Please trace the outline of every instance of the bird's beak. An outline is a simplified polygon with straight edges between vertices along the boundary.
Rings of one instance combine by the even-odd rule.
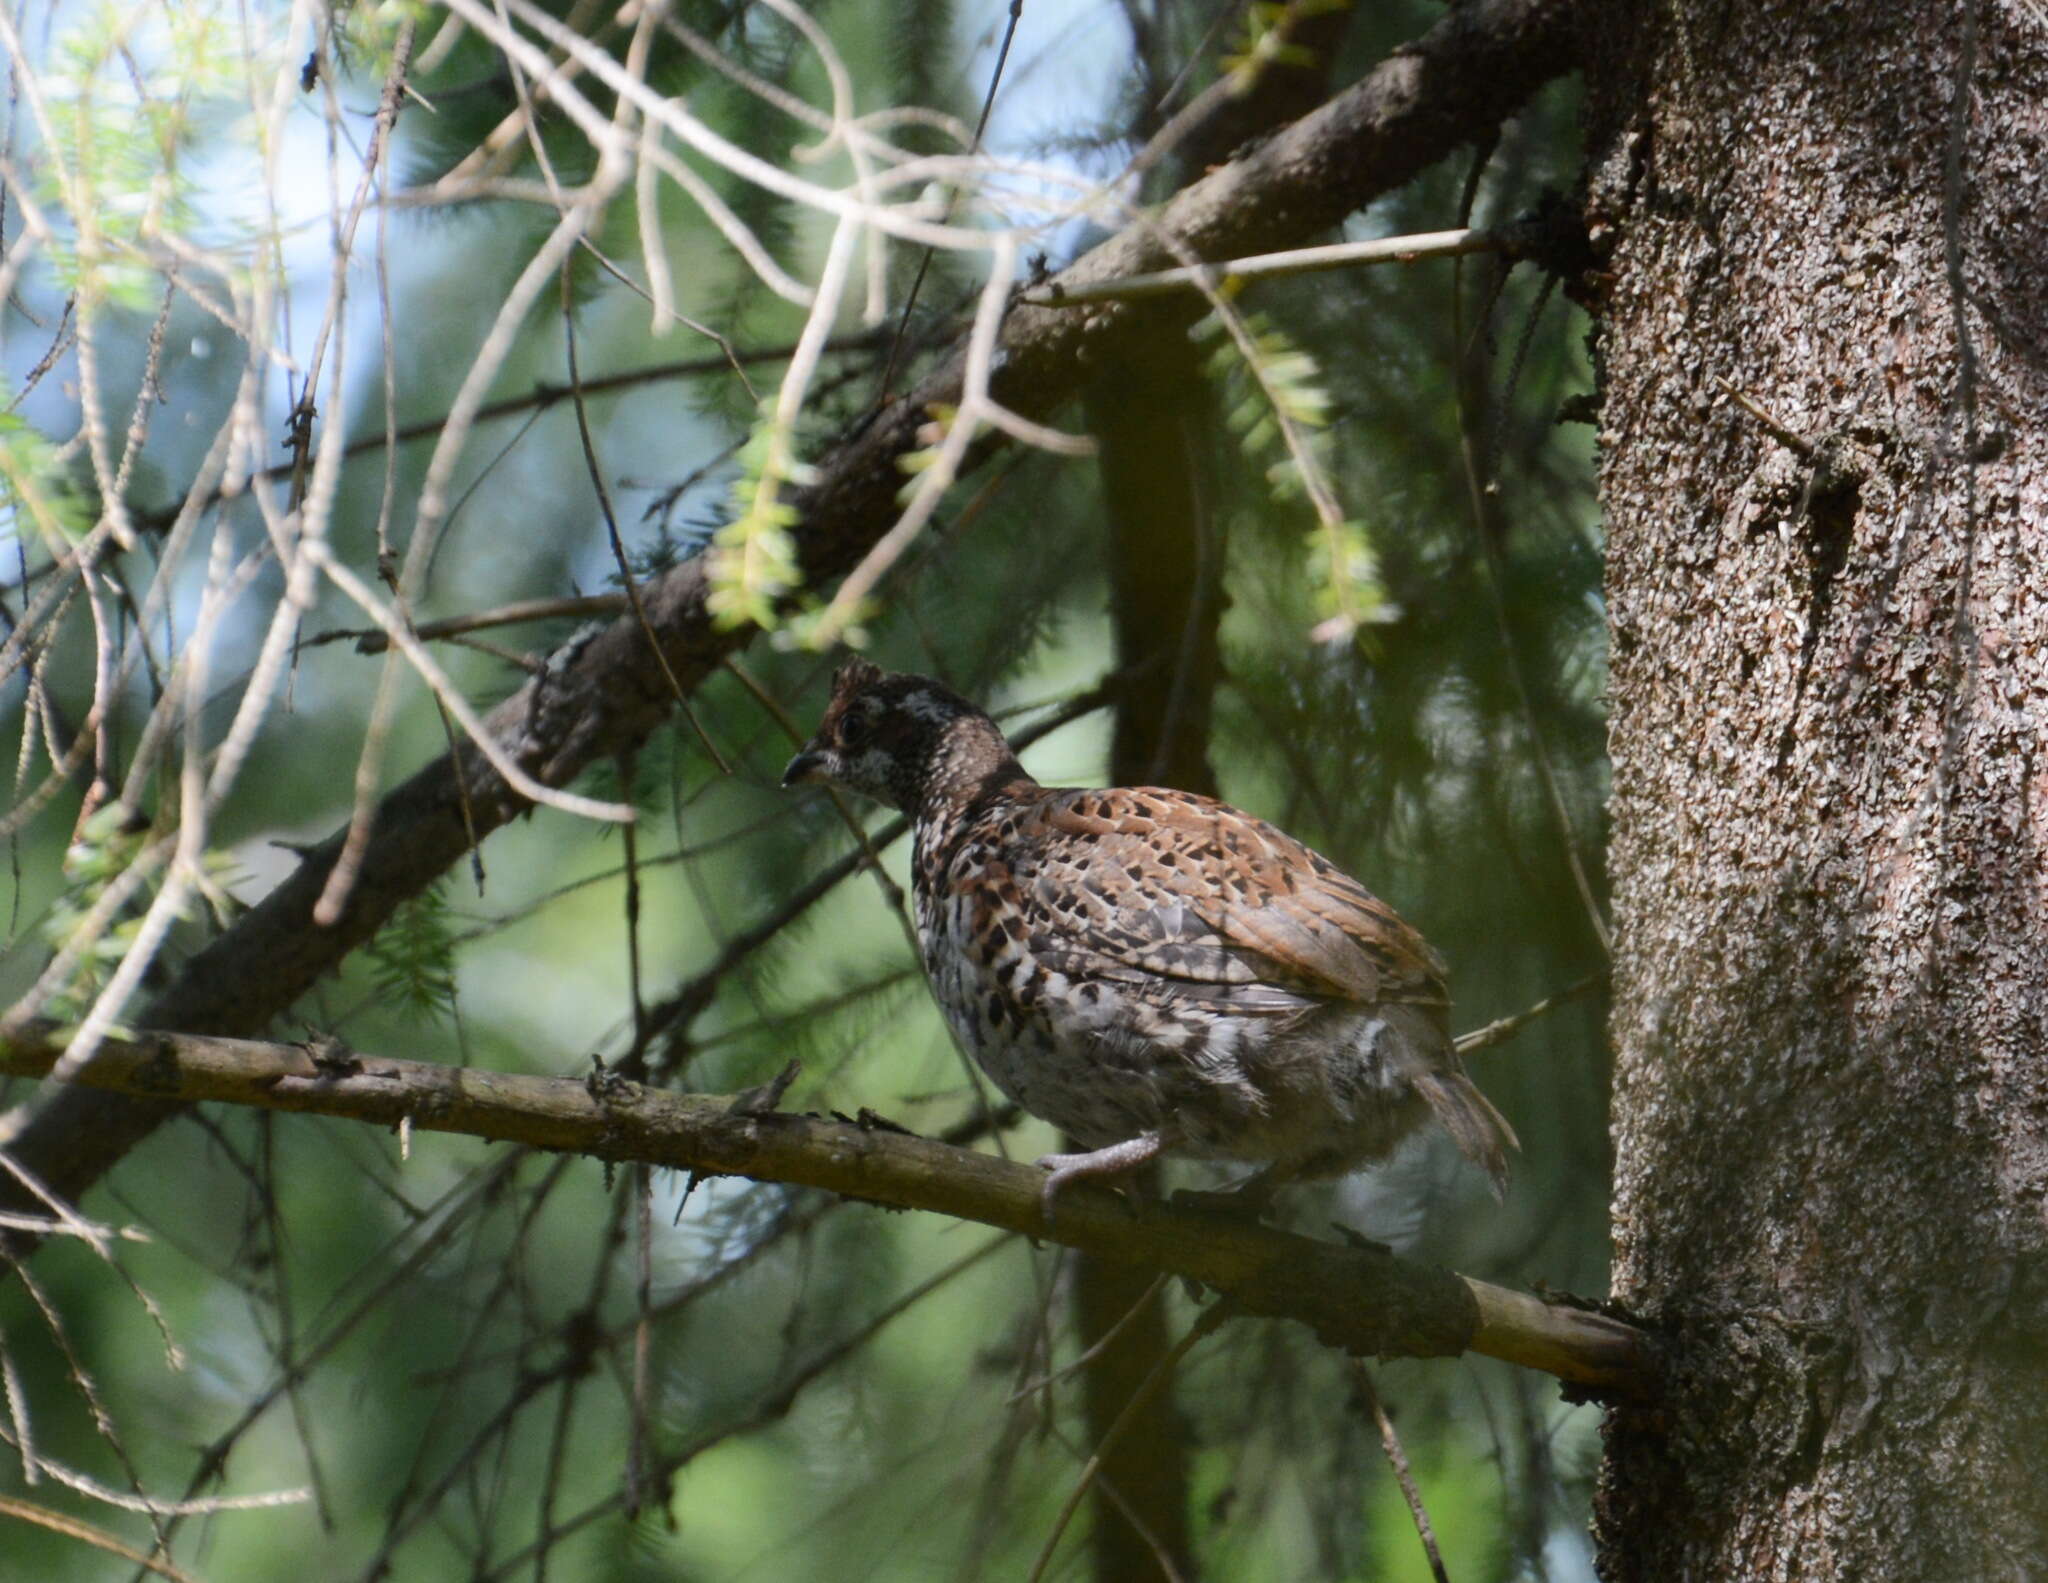
[[[824,755],[816,750],[807,748],[796,755],[789,763],[782,778],[781,784],[784,789],[828,778]]]

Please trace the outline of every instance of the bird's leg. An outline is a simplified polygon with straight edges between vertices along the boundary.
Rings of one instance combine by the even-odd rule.
[[[1153,1159],[1161,1153],[1163,1142],[1160,1132],[1150,1131],[1124,1141],[1080,1154],[1050,1154],[1040,1157],[1036,1163],[1049,1172],[1041,1190],[1042,1206],[1048,1223],[1054,1218],[1057,1193],[1068,1183],[1075,1180],[1125,1173]]]

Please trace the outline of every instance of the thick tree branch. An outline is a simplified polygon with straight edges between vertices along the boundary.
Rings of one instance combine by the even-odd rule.
[[[728,1098],[678,1094],[600,1074],[582,1082],[365,1055],[337,1044],[283,1044],[153,1033],[104,1044],[79,1080],[102,1090],[180,1104],[212,1101],[468,1135],[600,1158],[813,1187],[886,1207],[943,1213],[1192,1279],[1227,1296],[1246,1314],[1293,1319],[1312,1326],[1326,1343],[1360,1355],[1438,1357],[1473,1351],[1539,1370],[1586,1389],[1637,1397],[1654,1389],[1655,1347],[1649,1335],[1603,1314],[1546,1301],[1396,1256],[1376,1245],[1341,1246],[1228,1219],[1152,1205],[1132,1205],[1105,1189],[1076,1188],[1061,1196],[1057,1221],[1044,1216],[1040,1170],[877,1125],[751,1109]],[[40,1023],[0,1040],[0,1074],[40,1078],[63,1052],[51,1026]]]
[[[1285,247],[1312,237],[1512,113],[1538,88],[1571,66],[1573,0],[1483,0],[1459,9],[1344,93],[1193,186],[1056,277],[1074,287],[1179,263],[1181,251],[1213,259]],[[478,841],[529,808],[468,743],[422,769],[383,800],[346,905],[333,926],[315,925],[312,914],[342,844],[339,835],[308,854],[301,868],[199,955],[134,1020],[148,1026],[240,1034],[259,1032]],[[718,628],[709,617],[702,564],[691,561],[644,588],[645,623],[629,617],[563,646],[540,675],[490,714],[486,725],[522,768],[549,786],[565,786],[591,764],[639,746],[667,719],[679,686],[687,695],[752,632]],[[900,457],[916,448],[930,408],[959,399],[964,350],[820,461],[819,482],[803,496],[799,547],[807,577],[822,582],[848,571],[896,519]],[[1025,416],[1044,416],[1078,393],[1097,367],[1182,324],[1196,307],[1172,301],[1106,304],[1081,311],[1018,306],[1004,328],[994,396]],[[75,1200],[178,1103],[72,1087],[57,1095],[7,1147],[29,1172]],[[35,1210],[12,1183],[0,1183],[0,1209]]]

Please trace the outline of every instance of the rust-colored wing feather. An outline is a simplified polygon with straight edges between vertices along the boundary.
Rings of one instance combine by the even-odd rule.
[[[1039,799],[1018,828],[1019,845],[1009,858],[1023,906],[1048,932],[1089,941],[1100,971],[1125,967],[1194,985],[1241,986],[1231,999],[1245,1004],[1250,986],[1265,985],[1276,1012],[1319,999],[1448,1007],[1443,963],[1416,932],[1354,880],[1277,828],[1227,805],[1189,794],[1132,788],[1058,791]]]

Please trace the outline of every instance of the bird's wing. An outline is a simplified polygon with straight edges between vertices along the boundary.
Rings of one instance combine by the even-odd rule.
[[[1246,986],[1230,996],[1238,1002],[1254,984],[1269,988],[1275,1011],[1326,999],[1447,1006],[1443,963],[1415,931],[1347,874],[1271,825],[1214,800],[1171,790],[1059,790],[1040,796],[1024,811],[1002,855],[1036,951],[1049,941],[1053,951],[1108,977],[1139,972],[1196,986]]]

